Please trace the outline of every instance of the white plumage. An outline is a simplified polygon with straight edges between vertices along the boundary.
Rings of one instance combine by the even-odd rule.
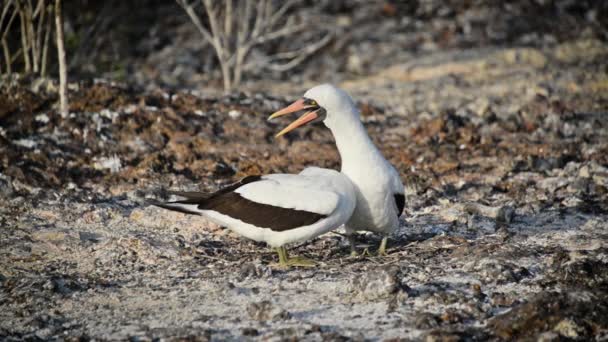
[[[308,168],[296,175],[288,174],[278,174],[250,177],[211,194],[191,193],[176,193],[186,199],[173,202],[156,204],[164,208],[202,215],[219,224],[255,241],[263,241],[278,249],[281,264],[289,264],[283,245],[307,240],[325,233],[344,224],[354,252],[353,231],[366,230],[388,235],[398,228],[400,215],[405,202],[404,189],[398,173],[374,145],[361,122],[359,112],[353,100],[346,92],[326,83],[308,90],[302,99],[271,115],[269,119],[303,110],[309,110],[280,132],[279,136],[307,123],[321,121],[331,130],[341,157],[342,165],[341,172],[314,167]],[[385,253],[386,236],[379,249],[379,253]]]
[[[278,134],[284,134],[308,122],[321,121],[330,129],[335,139],[342,163],[341,172],[349,178],[355,186],[356,200],[356,206],[352,216],[345,225],[346,231],[349,235],[358,230],[363,230],[375,232],[387,235],[395,231],[399,226],[399,220],[405,201],[403,185],[397,171],[382,155],[370,138],[360,119],[360,113],[352,98],[344,91],[330,84],[323,84],[310,89],[305,93],[303,99],[297,101],[289,107],[272,115],[271,118],[294,112],[287,109],[299,103],[309,109],[311,103],[313,111],[305,114]],[[386,237],[382,243],[380,252],[383,253],[386,243]]]
[[[239,188],[235,191],[245,198],[260,203],[290,209],[302,210],[323,215],[331,215],[335,211],[339,204],[340,200],[344,201],[345,194],[341,195],[340,182],[341,181],[347,181],[341,174],[333,170],[315,168],[306,169],[298,175],[286,174],[274,174],[262,176],[262,181],[251,183]],[[350,191],[349,196],[354,192]]]
[[[319,215],[320,219],[313,223],[284,230],[273,229],[274,222],[273,217],[257,218],[257,224],[247,223],[246,219],[240,218],[232,210],[228,215],[221,205],[211,209],[200,208],[205,203],[205,199],[192,203],[185,201],[179,201],[162,204],[164,208],[179,210],[202,215],[220,225],[225,226],[241,235],[253,240],[266,242],[273,247],[280,247],[286,244],[308,240],[341,226],[349,219],[355,207],[355,198],[354,187],[348,178],[339,172],[333,170],[314,167],[310,167],[297,174],[276,174],[264,175],[258,180],[237,187],[233,192],[254,203],[266,205],[265,209],[271,214],[273,210],[290,209]],[[243,206],[238,209],[245,215],[247,210],[257,210]],[[267,222],[267,226],[258,222]]]

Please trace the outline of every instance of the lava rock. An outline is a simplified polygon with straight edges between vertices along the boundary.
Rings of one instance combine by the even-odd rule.
[[[592,338],[599,329],[608,327],[608,300],[604,293],[599,292],[595,293],[591,292],[578,291],[565,293],[549,292],[541,292],[526,302],[515,307],[507,313],[496,316],[489,321],[488,327],[495,336],[502,339],[517,340],[533,338],[547,332],[554,331],[564,337],[570,337],[576,335],[577,338],[586,339]]]
[[[272,321],[285,320],[290,318],[291,316],[287,311],[275,306],[270,301],[264,300],[266,301],[256,302],[250,303],[247,307],[247,312],[252,319],[259,321],[266,321],[270,320]]]
[[[392,295],[400,292],[407,293],[408,288],[401,280],[400,268],[388,266],[373,270],[363,275],[358,275],[351,280],[350,289],[357,296],[367,299],[372,299],[387,298]]]

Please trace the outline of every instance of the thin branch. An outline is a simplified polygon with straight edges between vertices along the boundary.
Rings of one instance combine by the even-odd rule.
[[[10,51],[7,43],[6,38],[2,38],[2,42],[3,52],[5,57],[5,61],[7,70],[7,74],[10,75],[12,72],[12,66],[11,68],[12,62],[10,54]]]
[[[268,33],[262,36],[255,40],[255,44],[262,44],[267,42],[273,40],[293,34],[301,31],[305,29],[306,25],[302,24],[300,25],[289,25],[282,28],[276,31]]]
[[[202,0],[209,19],[209,23],[211,27],[211,32],[214,40],[214,44],[219,61],[222,72],[223,81],[224,85],[224,91],[226,92],[230,91],[232,87],[231,80],[230,70],[229,65],[229,61],[231,57],[226,49],[229,47],[221,45],[222,39],[222,33],[218,25],[217,20],[217,14],[215,10],[211,0]]]
[[[249,65],[245,61],[251,50],[257,45],[284,38],[307,29],[305,24],[294,24],[294,17],[286,15],[298,3],[303,0],[288,0],[280,2],[280,7],[274,8],[275,0],[243,0],[239,1],[229,0],[222,2],[211,0],[200,0],[204,11],[199,16],[193,6],[185,0],[176,0],[190,18],[205,40],[214,47],[217,59],[221,68],[225,91],[229,91],[232,87],[240,85],[242,73]],[[283,64],[267,62],[267,69],[282,71],[288,70],[298,65],[315,52],[327,44],[332,39],[329,35],[320,40],[299,50],[280,53],[272,56],[270,60],[291,60]],[[206,15],[208,20],[204,27],[202,18]]]
[[[209,23],[211,27],[211,31],[214,42],[219,47],[223,54],[224,51],[221,47],[221,32],[217,23],[217,15],[211,0],[202,0],[209,19]]]
[[[270,18],[267,25],[268,27],[272,27],[277,24],[278,20],[283,17],[288,10],[296,4],[300,2],[299,0],[292,0],[290,1],[286,1]]]
[[[46,76],[47,67],[48,59],[48,49],[51,31],[52,31],[52,13],[53,9],[52,6],[48,6],[47,13],[48,11],[48,18],[46,22],[46,26],[43,46],[42,50],[41,65],[41,76],[44,77]]]
[[[237,23],[241,23],[238,29],[237,34],[237,47],[242,46],[249,37],[250,29],[251,13],[251,9],[252,1],[245,1],[245,5],[242,7],[241,20]]]
[[[199,17],[194,11],[193,7],[184,0],[175,0],[185,11],[188,15],[199,31],[208,42],[213,45],[214,44],[214,40],[208,30],[205,29],[201,22]]]
[[[31,61],[32,67],[32,71],[36,73],[38,72],[38,58],[36,42],[34,28],[34,18],[33,13],[34,11],[32,5],[31,0],[27,0],[25,3],[25,10],[24,10],[26,22],[25,23],[26,31],[26,35],[28,42],[29,51],[28,52]]]
[[[251,40],[253,40],[257,39],[257,38],[261,32],[262,23],[264,19],[265,5],[266,0],[260,0],[257,7],[256,12],[256,16],[254,26],[251,35]]]
[[[61,0],[55,0],[55,20],[57,44],[59,66],[60,86],[59,92],[60,98],[60,111],[62,115],[68,115],[67,83],[67,78],[66,55],[64,45],[64,38],[62,14]]]
[[[268,63],[265,67],[271,70],[275,71],[284,72],[294,68],[300,64],[310,56],[316,52],[324,46],[331,40],[332,36],[331,34],[327,34],[324,38],[313,44],[307,46],[297,51],[291,52],[291,54],[299,56],[286,63],[280,64],[272,63]]]
[[[0,16],[0,29],[2,28],[6,14],[8,13],[8,9],[11,7],[13,0],[8,0],[4,5],[2,12],[2,13]]]
[[[2,45],[3,51],[6,67],[6,73],[10,75],[12,72],[12,60],[6,37],[18,12],[16,7],[17,6],[13,4],[13,0],[8,0],[3,8],[2,14],[0,16],[0,30],[3,27],[6,16],[9,12],[8,11],[11,6],[14,8],[6,26],[0,35],[0,40]]]
[[[42,7],[45,0],[39,0],[38,5],[34,14],[35,16],[39,13],[38,25],[35,36],[35,43],[38,63],[38,67],[40,70],[42,55],[43,33],[43,29],[46,18],[45,13],[46,15],[46,9],[40,12],[39,9]]]
[[[45,0],[39,0],[38,4],[37,5],[35,11],[34,9],[33,17],[37,17],[44,6],[43,5]]]
[[[24,62],[25,66],[25,72],[28,73],[31,71],[31,66],[29,56],[29,48],[27,36],[26,20],[26,16],[23,8],[19,5],[19,12],[21,28],[21,38],[23,53]]]
[[[263,34],[269,26],[269,18],[271,17],[273,10],[273,4],[272,0],[267,0],[264,8],[263,19],[262,24],[260,28],[260,33]]]
[[[226,4],[225,8],[224,21],[224,37],[226,40],[224,44],[227,46],[229,45],[229,40],[232,34],[233,18],[233,0],[225,0],[225,4]]]
[[[15,54],[13,56],[11,60],[11,63],[14,63],[23,53],[23,49],[21,48],[19,48]]]
[[[1,39],[5,39],[13,22],[16,17],[18,13],[19,12],[15,9],[6,27],[4,33],[3,31]]]

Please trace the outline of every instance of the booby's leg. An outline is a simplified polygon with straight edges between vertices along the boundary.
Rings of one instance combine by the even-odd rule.
[[[388,238],[386,235],[382,240],[378,250],[378,255],[381,256],[385,256],[387,255],[386,250]]]
[[[312,267],[317,266],[315,262],[309,259],[302,257],[297,257],[289,258],[285,247],[281,246],[276,248],[276,250],[279,256],[279,266],[284,268],[292,266],[308,267]]]
[[[369,249],[370,248],[366,247],[361,254],[363,256],[368,257],[372,257],[373,255],[369,250]]]
[[[346,233],[348,234],[346,235],[349,242],[351,252],[350,253],[351,256],[354,257],[358,256],[360,254],[357,252],[356,245],[356,240],[354,236],[354,234],[350,234]]]
[[[383,237],[379,246],[376,256],[387,256],[386,249],[387,245],[388,237]],[[364,256],[374,257],[374,254],[370,252],[368,248],[365,248],[362,253],[361,255]]]
[[[314,261],[307,258],[303,257],[296,256],[296,257],[289,258],[287,262],[288,266],[311,267],[315,267],[317,265]]]
[[[355,257],[359,255],[357,251],[356,244],[356,240],[354,234],[355,234],[355,230],[351,229],[346,224],[344,227],[346,237],[347,237],[350,247],[351,254],[350,252],[351,257]]]
[[[287,265],[287,253],[285,247],[284,247],[280,246],[282,247],[278,247],[274,250],[276,250],[279,257],[279,265],[283,267],[286,267]]]

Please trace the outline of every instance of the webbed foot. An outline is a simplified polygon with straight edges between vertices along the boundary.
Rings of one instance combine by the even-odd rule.
[[[316,262],[310,259],[303,257],[295,256],[297,257],[288,258],[287,261],[286,265],[288,266],[303,267],[313,267],[318,266]]]
[[[380,256],[387,256],[386,248],[388,239],[388,237],[384,237],[382,240],[377,253],[379,257]]]
[[[289,258],[286,251],[285,247],[277,247],[276,250],[279,257],[279,261],[278,266],[282,268],[297,267],[314,267],[318,264],[312,260],[302,257],[295,257]]]

